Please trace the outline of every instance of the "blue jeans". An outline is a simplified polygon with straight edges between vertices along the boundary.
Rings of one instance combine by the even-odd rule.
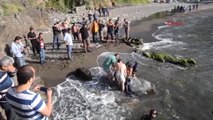
[[[57,49],[59,49],[60,43],[59,44],[60,37],[59,33],[58,35],[54,35],[53,38],[53,50],[55,47],[55,45],[57,45]]]
[[[71,57],[72,47],[71,45],[66,45],[67,49],[68,60],[69,59],[71,59],[72,55]]]
[[[45,63],[45,52],[44,48],[40,48],[39,56],[40,58],[40,62],[41,64]]]
[[[15,57],[15,62],[18,68],[22,66],[26,65],[26,63],[24,57]]]

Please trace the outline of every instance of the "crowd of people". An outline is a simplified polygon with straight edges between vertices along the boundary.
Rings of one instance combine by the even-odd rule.
[[[122,20],[118,17],[117,19],[113,20],[114,19],[109,19],[106,21],[103,20],[107,18],[101,18],[109,15],[109,10],[106,8],[100,7],[100,8],[92,12],[91,9],[88,13],[86,18],[86,15],[81,16],[82,18],[77,20],[75,17],[71,17],[73,18],[66,20],[68,21],[59,21],[55,23],[52,27],[53,35],[52,50],[56,50],[60,49],[62,43],[66,45],[67,53],[67,60],[73,60],[72,54],[73,44],[74,42],[78,42],[82,43],[83,49],[85,53],[87,52],[91,52],[90,48],[90,44],[91,42],[97,45],[107,42],[118,42],[121,37],[121,35],[125,34],[125,38],[129,38],[130,26],[130,22],[126,20],[127,19]],[[33,27],[30,27],[29,32],[25,38],[25,42],[22,42],[22,37],[20,36],[16,36],[10,47],[11,56],[15,59],[16,67],[20,67],[26,64],[24,55],[25,56],[29,51],[29,47],[32,51],[33,55],[35,55],[39,54],[39,60],[40,64],[42,64],[46,63],[45,51],[46,45],[44,44],[48,41],[44,39],[43,34],[41,31],[37,36],[36,32]],[[97,13],[98,10],[99,16]]]
[[[199,6],[199,4],[197,3],[195,4],[194,4],[186,6],[181,6],[177,5],[179,6],[174,6],[173,12],[176,13],[180,13],[191,12],[193,10],[197,10]]]

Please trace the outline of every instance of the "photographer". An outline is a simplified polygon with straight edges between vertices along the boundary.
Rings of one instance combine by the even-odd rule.
[[[12,42],[11,47],[11,51],[12,55],[15,60],[15,62],[18,68],[19,67],[20,67],[26,64],[24,56],[26,50],[26,46],[23,45],[21,41],[22,38],[20,36],[16,36],[14,41]]]
[[[41,98],[40,94],[36,93],[35,92],[40,91],[41,91],[41,87],[38,85],[34,87],[34,92],[30,90],[30,88],[34,82],[35,80],[35,70],[32,66],[26,65],[21,67],[20,67],[17,72],[17,74],[18,86],[17,86],[10,88],[9,89],[6,95],[6,98],[8,102],[12,107],[15,112],[16,112],[18,117],[20,117],[21,120],[45,120],[51,115],[52,109],[52,91],[50,88],[46,88],[45,92],[47,96],[47,100],[46,104],[45,101]]]

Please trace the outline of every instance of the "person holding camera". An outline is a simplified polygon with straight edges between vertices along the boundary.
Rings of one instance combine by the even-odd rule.
[[[18,85],[14,87],[8,89],[8,91],[6,95],[6,98],[8,102],[15,112],[19,118],[19,119],[24,120],[45,120],[51,115],[52,109],[52,91],[50,88],[46,88],[47,101],[46,102],[41,98],[40,94],[39,94],[35,92],[41,91],[41,86],[37,85],[34,87],[34,91],[31,91],[30,89],[35,80],[35,70],[32,66],[28,65],[23,65],[25,66],[20,67],[17,72],[17,77]]]
[[[19,67],[20,67],[26,64],[24,56],[26,48],[27,47],[23,45],[21,39],[23,39],[19,36],[16,36],[14,40],[11,45],[11,51],[12,55],[15,60],[15,62],[18,68]]]

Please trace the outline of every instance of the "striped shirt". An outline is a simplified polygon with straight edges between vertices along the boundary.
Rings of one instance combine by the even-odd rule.
[[[0,72],[0,103],[7,102],[5,98],[5,96],[7,92],[10,87],[14,86],[14,83],[12,79],[7,72],[1,71]]]
[[[40,113],[44,108],[46,105],[44,101],[39,94],[33,92],[29,90],[27,90],[20,92],[16,92],[15,88],[13,87],[9,89],[7,93],[6,98],[8,102],[12,107],[16,114],[24,120],[47,120],[48,118],[44,116]]]

